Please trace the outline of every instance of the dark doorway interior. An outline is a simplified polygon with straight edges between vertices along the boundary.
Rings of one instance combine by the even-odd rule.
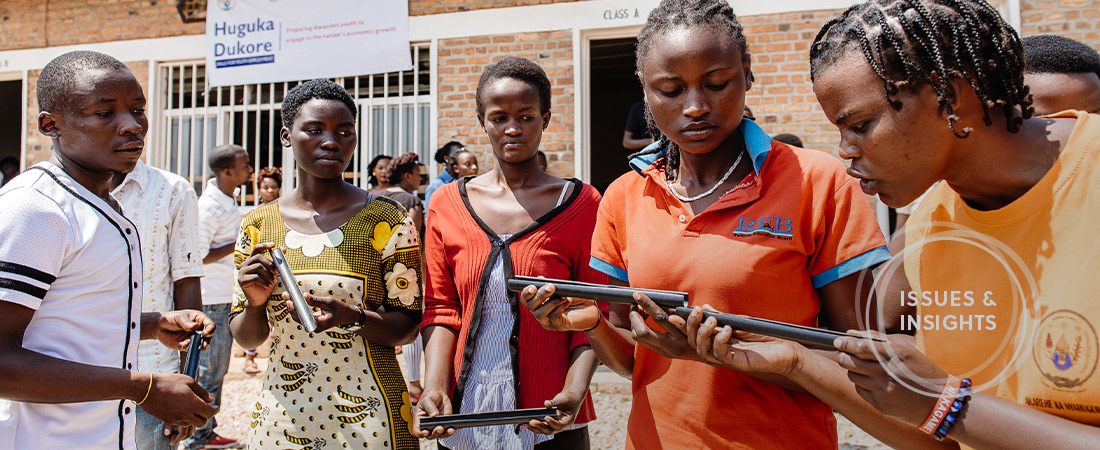
[[[20,158],[20,140],[22,110],[26,108],[22,103],[22,80],[0,82],[0,111],[4,111],[4,114],[0,114],[0,136],[4,136],[4,139],[0,139],[0,159],[11,157]]]
[[[610,183],[629,170],[626,157],[632,153],[622,146],[625,125],[632,105],[643,99],[642,89],[635,73],[635,53],[636,38],[592,40],[590,50],[590,108],[591,126],[590,131],[591,147],[590,158],[591,178],[589,182],[603,192]]]

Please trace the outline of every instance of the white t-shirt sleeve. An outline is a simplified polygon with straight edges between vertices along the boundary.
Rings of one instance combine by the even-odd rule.
[[[59,274],[67,254],[71,253],[75,245],[74,228],[64,210],[52,199],[32,188],[24,187],[9,190],[0,195],[0,228],[0,263],[0,300],[22,305],[35,310],[39,308],[46,294]]]
[[[178,183],[173,188],[173,211],[169,226],[169,254],[170,276],[173,281],[177,281],[183,278],[194,277],[199,277],[203,275],[202,262],[203,256],[200,248],[198,234],[198,210],[197,199],[193,189],[188,184]]]
[[[217,218],[218,214],[216,203],[206,198],[199,198],[198,207],[197,245],[200,262],[208,255],[218,226]]]

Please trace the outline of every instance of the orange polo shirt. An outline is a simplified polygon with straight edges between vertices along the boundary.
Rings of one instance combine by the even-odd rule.
[[[592,247],[592,266],[635,287],[689,292],[691,305],[709,304],[722,311],[816,327],[820,304],[816,288],[889,259],[883,236],[857,182],[845,174],[843,165],[833,156],[772,141],[755,123],[747,120],[740,126],[755,170],[733,190],[695,217],[667,191],[663,171],[655,168],[656,155],[647,155],[630,162],[637,172],[624,174],[609,187],[599,209]],[[662,449],[705,448],[836,448],[836,423],[830,407],[810,395],[793,392],[731,370],[690,361],[666,359],[640,344],[635,350],[632,408],[628,426],[627,448]]]
[[[1100,115],[1068,110],[1050,117],[1076,118],[1075,126],[1056,162],[1037,184],[1009,205],[987,212],[972,208],[944,182],[931,191],[906,225],[905,272],[920,301],[918,317],[903,320],[907,328],[917,329],[926,354],[945,370],[955,376],[972,378],[976,388],[986,388],[986,392],[1077,422],[1100,427],[1100,337],[1100,302],[1095,299],[1100,286],[1100,248],[1093,213],[1100,213]]]

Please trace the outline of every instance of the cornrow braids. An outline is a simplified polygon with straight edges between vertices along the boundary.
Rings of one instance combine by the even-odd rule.
[[[679,28],[705,27],[727,36],[733,44],[737,46],[746,61],[750,58],[743,29],[728,1],[724,0],[664,0],[649,15],[646,23],[639,33],[636,49],[636,63],[638,79],[644,84],[642,76],[643,60],[650,50],[653,38],[665,34],[671,30]],[[671,181],[677,179],[679,163],[679,147],[660,131],[647,104],[645,108],[645,117],[652,136],[659,145],[649,150],[643,150],[630,155],[631,159],[638,156],[656,153],[667,148],[665,159],[657,161],[658,167],[665,170],[666,179]]]
[[[811,80],[850,51],[858,48],[873,71],[883,82],[885,100],[897,111],[903,104],[895,97],[902,89],[912,92],[924,85],[930,86],[936,94],[938,104],[946,111],[948,128],[959,138],[966,138],[973,130],[970,126],[957,131],[956,124],[960,119],[955,113],[952,104],[960,95],[952,89],[951,80],[963,79],[979,98],[982,106],[982,119],[987,126],[992,125],[991,111],[1000,110],[1006,119],[1008,132],[1018,132],[1024,119],[1030,118],[1034,113],[1028,87],[1023,82],[1023,51],[1019,37],[994,8],[982,0],[871,0],[853,6],[823,26],[810,48]]]

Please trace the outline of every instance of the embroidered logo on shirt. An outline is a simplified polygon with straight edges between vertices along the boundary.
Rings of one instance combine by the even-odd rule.
[[[783,240],[793,240],[793,233],[792,220],[776,216],[765,216],[755,220],[741,217],[738,218],[738,225],[733,234],[736,236],[761,236],[770,237]]]
[[[1090,322],[1078,313],[1068,310],[1058,310],[1050,314],[1042,320],[1038,328],[1033,348],[1033,360],[1042,375],[1054,388],[1073,389],[1084,384],[1093,374],[1096,368],[1098,359],[1097,354],[1098,347],[1097,334]]]

